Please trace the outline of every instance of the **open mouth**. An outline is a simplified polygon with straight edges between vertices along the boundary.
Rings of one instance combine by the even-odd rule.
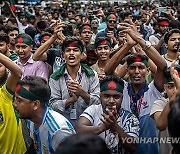
[[[74,56],[70,56],[68,59],[69,59],[69,62],[74,62],[75,61],[75,57]]]

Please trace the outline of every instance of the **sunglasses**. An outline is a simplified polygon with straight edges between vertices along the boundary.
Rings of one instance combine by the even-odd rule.
[[[112,23],[116,23],[116,21],[114,20],[110,20],[107,22]]]

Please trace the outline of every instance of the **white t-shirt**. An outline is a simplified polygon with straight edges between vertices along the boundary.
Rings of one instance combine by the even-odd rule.
[[[127,134],[136,138],[138,138],[139,134],[139,120],[131,113],[123,109],[120,109],[118,113],[119,116],[117,122],[118,120],[118,124]],[[101,104],[97,105],[92,105],[87,108],[80,116],[86,118],[91,122],[92,126],[96,126],[102,123],[102,121],[101,120],[103,111],[102,106]],[[108,130],[105,131],[98,135],[104,139],[106,143],[111,150],[113,154],[120,154],[125,152],[125,150],[120,147],[118,135]]]
[[[34,146],[38,148],[37,153],[38,154],[47,153],[51,154],[54,153],[58,146],[61,142],[65,138],[73,134],[75,134],[75,131],[73,127],[69,121],[63,116],[57,112],[53,111],[51,108],[47,108],[47,109],[44,115],[42,123],[38,129],[36,129],[33,122],[29,121],[28,121],[27,125],[30,130],[30,136],[33,140],[34,142]]]

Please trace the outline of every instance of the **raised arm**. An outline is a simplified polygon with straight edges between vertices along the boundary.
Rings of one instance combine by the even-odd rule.
[[[4,55],[0,53],[0,63],[2,63],[6,68],[10,70],[10,75],[7,80],[7,85],[8,89],[9,89],[13,92],[15,92],[15,89],[17,84],[21,78],[22,72],[20,68],[12,61],[7,57]]]
[[[127,43],[124,44],[123,47],[119,48],[119,49],[113,56],[106,65],[104,71],[106,74],[107,75],[115,74],[114,73],[114,71],[118,65],[119,65],[121,61],[127,53],[127,52],[137,43],[130,38],[132,37],[127,36]]]
[[[43,44],[39,47],[33,55],[33,60],[37,61],[40,60],[45,61],[47,60],[47,56],[46,52],[50,47],[54,41],[58,38],[58,32],[59,32],[61,36],[62,34],[62,28],[61,30],[62,24],[57,24],[54,29],[54,34]]]

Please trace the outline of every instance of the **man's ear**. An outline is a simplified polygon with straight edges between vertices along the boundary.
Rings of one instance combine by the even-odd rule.
[[[40,101],[38,100],[34,101],[33,102],[33,109],[34,111],[38,109],[41,105]]]

